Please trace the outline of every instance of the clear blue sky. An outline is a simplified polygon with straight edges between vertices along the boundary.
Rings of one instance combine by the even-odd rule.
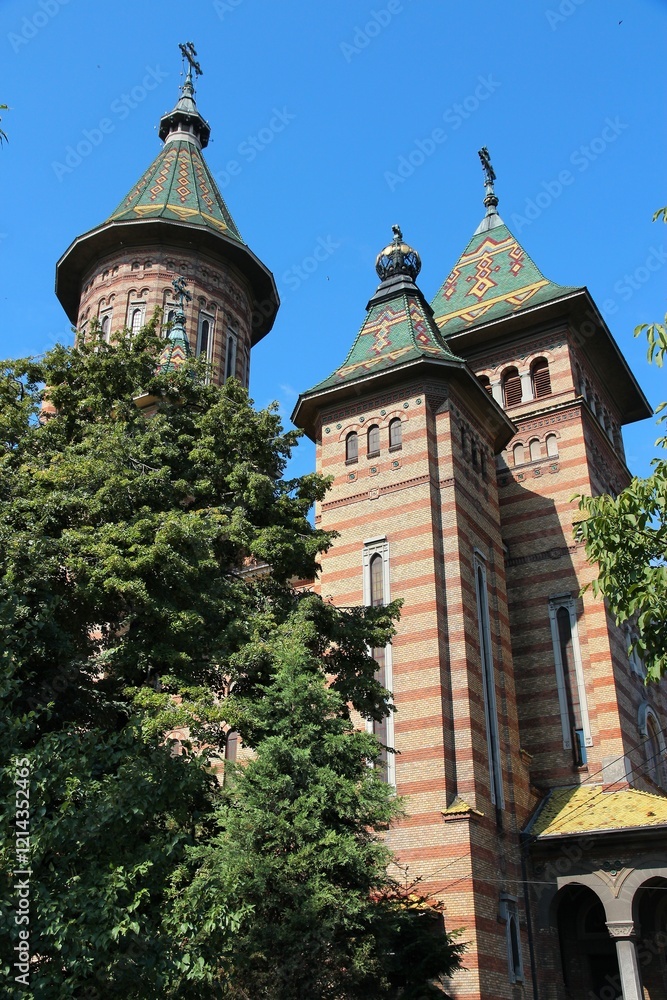
[[[181,68],[178,41],[194,40],[204,70],[196,98],[213,131],[206,156],[244,238],[275,274],[283,303],[274,330],[254,351],[250,391],[259,406],[277,398],[288,417],[298,393],[328,375],[341,361],[363,319],[366,302],[377,285],[373,261],[397,221],[424,261],[419,283],[430,300],[484,214],[482,178],[476,150],[488,145],[498,177],[499,212],[546,275],[561,284],[588,285],[653,406],[667,396],[663,373],[645,364],[645,342],[632,340],[634,325],[664,316],[667,282],[667,229],[650,216],[665,202],[665,0],[506,0],[501,4],[422,0],[342,0],[328,5],[307,0],[199,0],[186,5],[170,0],[118,0],[103,4],[72,0],[0,0],[1,102],[11,105],[2,122],[10,141],[0,150],[2,290],[0,357],[41,353],[57,340],[70,340],[69,324],[53,292],[55,262],[75,236],[104,221],[160,149],[156,123],[177,99]],[[628,462],[633,473],[647,474],[657,431],[651,419],[625,429]],[[69,170],[66,152],[86,139],[86,131],[101,140]],[[410,176],[397,179],[399,164],[420,146],[426,155]],[[309,471],[314,464],[313,446],[303,444],[292,471]],[[298,270],[318,245],[324,259],[310,275]],[[565,170],[571,180],[558,191],[558,177]],[[443,141],[428,143],[435,128]],[[95,134],[104,118],[107,132]]]

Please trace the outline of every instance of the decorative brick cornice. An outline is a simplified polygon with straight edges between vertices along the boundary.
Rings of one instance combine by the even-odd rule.
[[[580,546],[576,544],[571,546],[557,546],[537,553],[533,553],[525,556],[511,557],[506,558],[505,564],[508,568],[522,565],[533,562],[549,560],[557,560],[575,553]]]

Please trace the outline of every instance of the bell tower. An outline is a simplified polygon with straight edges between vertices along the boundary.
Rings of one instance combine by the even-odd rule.
[[[82,337],[95,321],[108,340],[127,328],[131,332],[143,326],[158,306],[162,311],[163,331],[166,336],[181,308],[171,284],[180,277],[186,278],[191,298],[185,306],[185,326],[192,354],[205,356],[212,366],[214,381],[221,382],[232,375],[248,386],[251,347],[271,330],[280,301],[272,274],[245,244],[203,156],[212,129],[196,107],[194,80],[201,72],[192,43],[180,47],[188,69],[175,107],[161,118],[159,132],[163,145],[160,153],[106,221],[75,239],[59,260],[56,271],[56,293],[69,318]]]
[[[416,281],[421,265],[419,254],[405,242],[397,225],[392,242],[379,253],[376,264],[380,284],[368,303],[366,318],[343,364],[328,378],[300,396],[292,419],[316,442],[318,472],[334,477],[332,486],[316,515],[322,529],[339,531],[340,538],[322,560],[321,593],[341,605],[374,604],[400,598],[404,601],[398,632],[390,647],[374,651],[381,679],[393,693],[396,711],[379,737],[388,748],[385,775],[406,802],[407,817],[387,834],[389,845],[423,889],[446,903],[446,928],[464,927],[469,948],[464,971],[457,973],[458,996],[500,997],[506,984],[506,925],[498,921],[498,896],[481,887],[491,871],[498,878],[518,879],[516,842],[529,808],[528,773],[520,754],[495,459],[515,432],[512,422],[463,361],[444,341]],[[495,957],[485,970],[475,967],[478,953]]]

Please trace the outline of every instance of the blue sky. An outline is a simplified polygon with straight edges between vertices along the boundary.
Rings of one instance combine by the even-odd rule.
[[[0,222],[2,268],[0,357],[41,353],[58,340],[71,340],[69,324],[53,292],[55,262],[76,236],[105,220],[159,151],[158,118],[174,105],[182,78],[178,42],[193,40],[203,68],[196,99],[213,132],[206,158],[245,240],[275,274],[283,303],[275,327],[253,353],[250,392],[259,406],[277,398],[287,418],[299,392],[327,376],[342,361],[365,315],[365,304],[377,285],[373,262],[397,221],[423,260],[419,284],[430,300],[482,218],[484,189],[476,150],[487,144],[498,178],[499,212],[544,273],[559,284],[588,286],[653,406],[667,396],[663,373],[646,365],[644,341],[632,339],[634,325],[664,316],[667,269],[667,229],[650,218],[665,203],[664,44],[667,30],[667,4],[662,0],[512,0],[475,5],[445,0],[341,0],[331,5],[302,0],[203,0],[185,6],[172,0],[94,4],[80,0],[0,0],[1,103],[11,105],[2,122],[9,139],[0,152],[3,195]],[[628,464],[635,474],[648,474],[658,430],[651,419],[625,429]],[[314,465],[313,447],[303,443],[291,471],[309,471]],[[66,154],[90,136],[97,140],[79,162]]]

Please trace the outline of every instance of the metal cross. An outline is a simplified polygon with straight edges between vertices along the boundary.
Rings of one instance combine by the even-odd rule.
[[[197,54],[197,53],[192,42],[188,42],[184,43],[179,43],[180,50],[184,59],[187,60],[190,66],[190,73],[193,69],[198,76],[204,75],[199,63],[194,58]]]
[[[185,277],[180,276],[172,281],[172,286],[176,292],[175,296],[179,305],[179,313],[184,316],[184,303],[188,302],[192,300],[192,296],[185,288],[187,281]]]
[[[496,175],[493,169],[490,159],[490,155],[487,147],[482,147],[478,152],[479,157],[485,174],[485,184],[492,185],[496,178]]]

